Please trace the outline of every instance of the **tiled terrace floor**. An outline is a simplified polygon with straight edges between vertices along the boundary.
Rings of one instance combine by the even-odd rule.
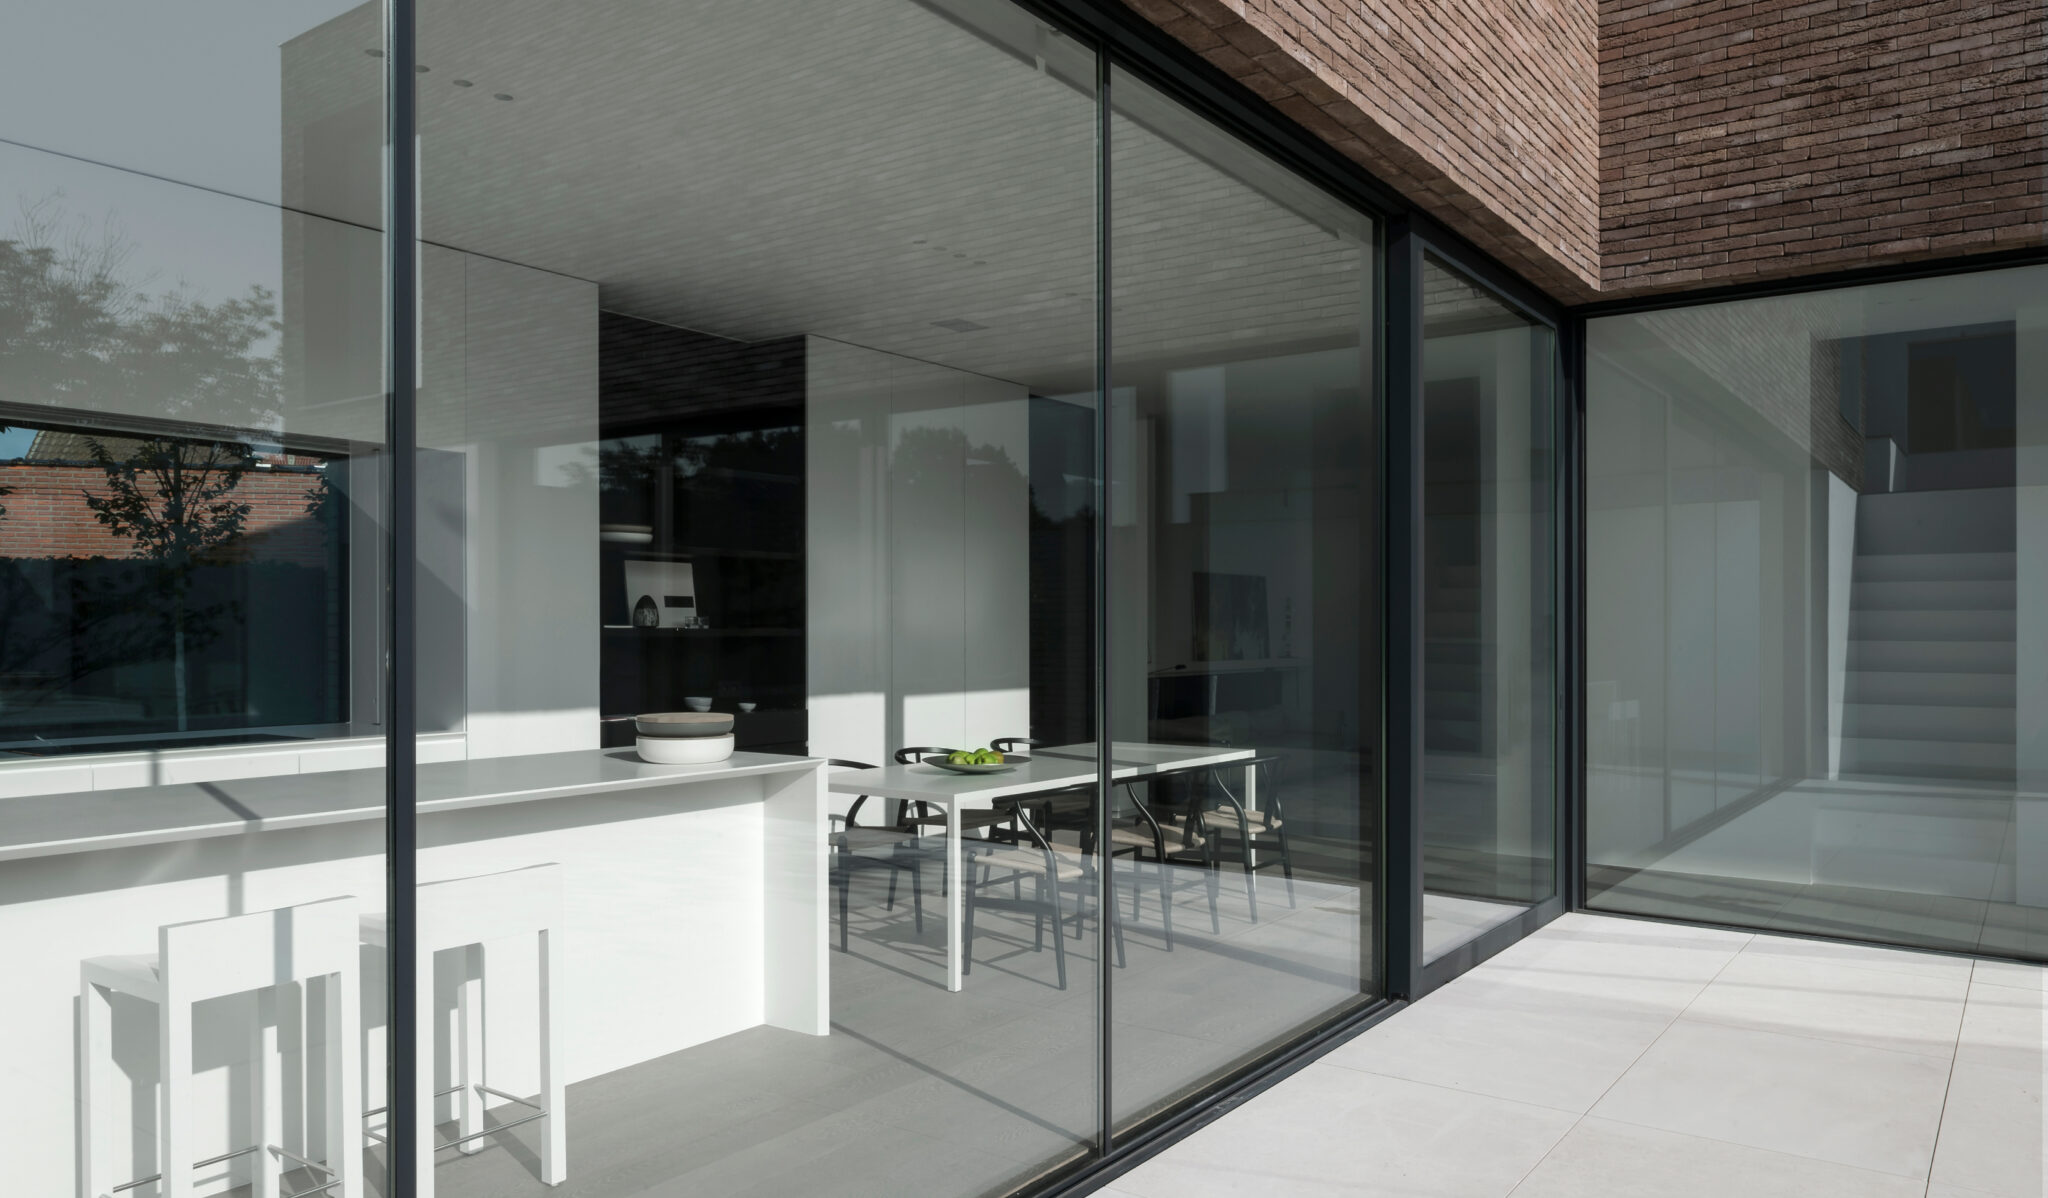
[[[2044,1193],[2044,1032],[2048,971],[2008,963],[1572,914],[1327,1055],[1099,1191],[1111,1198],[1427,1195],[1448,1198],[1689,1198],[1709,1195],[1742,1198],[2040,1198]]]

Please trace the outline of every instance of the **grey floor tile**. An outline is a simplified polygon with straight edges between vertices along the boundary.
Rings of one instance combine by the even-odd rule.
[[[1937,1057],[1681,1019],[1669,1029],[1591,1110],[1595,1116],[1907,1177],[1927,1177],[1951,1062]]]
[[[1592,1196],[1639,1198],[1921,1198],[1925,1184],[1918,1179],[1896,1176],[1725,1142],[1590,1117],[1580,1122],[1512,1192],[1514,1198],[1588,1198]]]

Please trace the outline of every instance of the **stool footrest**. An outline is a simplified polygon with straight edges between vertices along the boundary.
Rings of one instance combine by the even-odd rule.
[[[472,1141],[488,1138],[518,1126],[545,1118],[548,1113],[544,1110],[536,1109],[536,1113],[500,1123],[482,1131],[436,1144],[436,1150],[453,1148]]]
[[[205,1168],[249,1155],[264,1152],[266,1148],[302,1167],[312,1169],[336,1180],[299,1194],[313,1194],[339,1183],[340,1174],[327,1164],[313,1161],[274,1145],[252,1145],[207,1158],[193,1163],[192,1169]],[[164,1176],[160,1173],[135,1179],[113,1187],[107,1193],[118,1194],[160,1181]],[[299,1198],[299,1195],[289,1195],[285,1198]]]

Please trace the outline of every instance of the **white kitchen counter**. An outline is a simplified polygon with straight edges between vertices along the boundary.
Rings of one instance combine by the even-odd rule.
[[[562,1068],[573,1084],[761,1024],[822,1036],[829,1030],[826,792],[820,760],[744,753],[708,766],[662,766],[641,762],[628,748],[431,763],[418,768],[417,875],[425,883],[553,862],[563,867],[561,998]],[[75,1013],[82,957],[155,952],[159,926],[352,895],[365,915],[383,911],[386,879],[383,770],[363,769],[0,799],[0,1019],[12,1032],[0,1062],[0,1153],[9,1161],[8,1193],[75,1193]],[[147,1160],[155,1071],[155,1026],[147,1007],[117,1006],[111,1056],[99,1063],[92,1092],[106,1175],[123,1179],[155,1172]],[[530,944],[501,943],[488,950],[490,1084],[509,1093],[533,1093],[538,1085],[533,1033],[537,971]],[[248,1073],[248,1040],[230,1000],[198,1023],[198,1156],[238,1148],[235,1097]],[[383,1106],[384,1021],[379,951],[364,949],[365,1107]],[[444,953],[434,990],[451,1003],[462,959]]]
[[[0,860],[155,844],[385,818],[385,772],[380,768],[282,775],[0,799]],[[687,783],[816,769],[820,760],[740,752],[724,762],[676,767],[642,762],[629,747],[429,763],[416,768],[416,814],[425,815],[479,807],[673,786]]]

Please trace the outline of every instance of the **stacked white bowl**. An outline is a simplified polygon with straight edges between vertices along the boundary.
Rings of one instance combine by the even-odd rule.
[[[704,764],[727,759],[734,752],[733,717],[730,713],[692,712],[642,714],[635,717],[637,753],[645,761],[662,764]]]

